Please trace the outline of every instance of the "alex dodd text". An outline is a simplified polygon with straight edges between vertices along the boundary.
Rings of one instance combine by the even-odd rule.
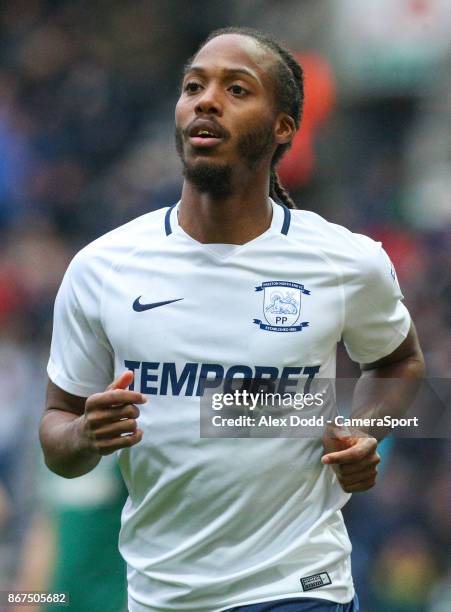
[[[387,415],[379,418],[348,418],[341,415],[338,415],[332,419],[325,420],[324,416],[312,416],[308,418],[303,418],[298,415],[289,415],[285,417],[276,417],[269,415],[262,415],[257,418],[249,416],[241,415],[237,417],[223,417],[219,415],[214,415],[211,420],[214,427],[318,427],[322,428],[327,424],[332,424],[339,427],[367,428],[372,427],[387,427],[394,429],[397,427],[419,426],[418,417],[404,418],[394,418]]]

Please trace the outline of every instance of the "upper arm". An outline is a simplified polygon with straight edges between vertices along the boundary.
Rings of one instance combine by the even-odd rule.
[[[56,409],[72,413],[78,416],[83,415],[85,408],[86,397],[82,397],[71,394],[65,391],[52,382],[50,378],[48,380],[46,395],[46,410],[51,410]]]
[[[406,346],[408,349],[416,334],[408,339],[411,327],[410,314],[402,301],[403,297],[390,259],[380,244],[362,236],[359,255],[355,257],[351,273],[344,284],[345,302],[345,316],[342,336],[349,356],[358,363],[371,364],[392,353],[407,340]]]

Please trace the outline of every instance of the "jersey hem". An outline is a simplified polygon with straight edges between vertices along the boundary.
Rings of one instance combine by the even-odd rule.
[[[318,599],[340,605],[346,605],[352,602],[356,594],[354,586],[352,584],[350,600],[331,599],[330,593],[306,592],[302,592],[287,594],[283,593],[264,598],[254,598],[236,602],[232,602],[220,607],[208,608],[208,612],[223,612],[238,607],[289,599]],[[139,602],[128,591],[128,612],[136,612],[133,608],[137,606],[144,609],[149,612],[167,612],[168,608],[161,608]],[[178,611],[192,612],[187,608],[172,608],[174,612]],[[134,603],[130,607],[130,602]],[[200,610],[197,606],[196,611]],[[137,612],[143,612],[139,610]]]

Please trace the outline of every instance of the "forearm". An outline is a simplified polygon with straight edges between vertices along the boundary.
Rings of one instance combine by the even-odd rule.
[[[388,365],[363,371],[354,391],[352,407],[352,418],[368,418],[379,419],[387,416],[393,418],[401,418],[405,415],[412,403],[419,389],[424,373],[424,362],[420,353]],[[364,428],[366,432],[379,440],[389,434],[392,430],[388,427],[369,426]]]
[[[46,465],[53,472],[65,478],[74,478],[90,472],[100,461],[101,455],[87,447],[83,439],[81,424],[82,424],[82,417],[66,411],[55,409],[47,409],[41,420],[39,431],[40,440],[44,455]]]

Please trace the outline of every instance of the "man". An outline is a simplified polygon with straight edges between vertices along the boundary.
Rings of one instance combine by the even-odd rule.
[[[95,468],[102,455],[116,451],[129,496],[123,511],[119,546],[128,566],[129,612],[188,610],[192,612],[328,610],[353,611],[358,609],[350,571],[350,544],[340,511],[353,491],[363,491],[374,485],[377,465],[376,439],[371,436],[325,439],[326,455],[320,439],[212,439],[199,437],[199,403],[207,383],[249,378],[291,381],[316,377],[334,378],[336,344],[342,337],[352,358],[362,364],[363,377],[370,381],[379,377],[413,378],[422,377],[423,360],[414,329],[388,259],[378,243],[327,222],[313,213],[295,210],[279,182],[274,165],[289,146],[298,127],[302,104],[302,71],[288,52],[260,33],[241,29],[214,32],[187,65],[176,111],[176,142],[186,176],[179,204],[145,215],[94,241],[73,258],[56,299],[47,404],[39,432],[48,468],[69,479]],[[269,304],[278,300],[299,309],[302,292],[302,323],[290,307],[283,316],[268,312],[263,323],[266,292]]]

